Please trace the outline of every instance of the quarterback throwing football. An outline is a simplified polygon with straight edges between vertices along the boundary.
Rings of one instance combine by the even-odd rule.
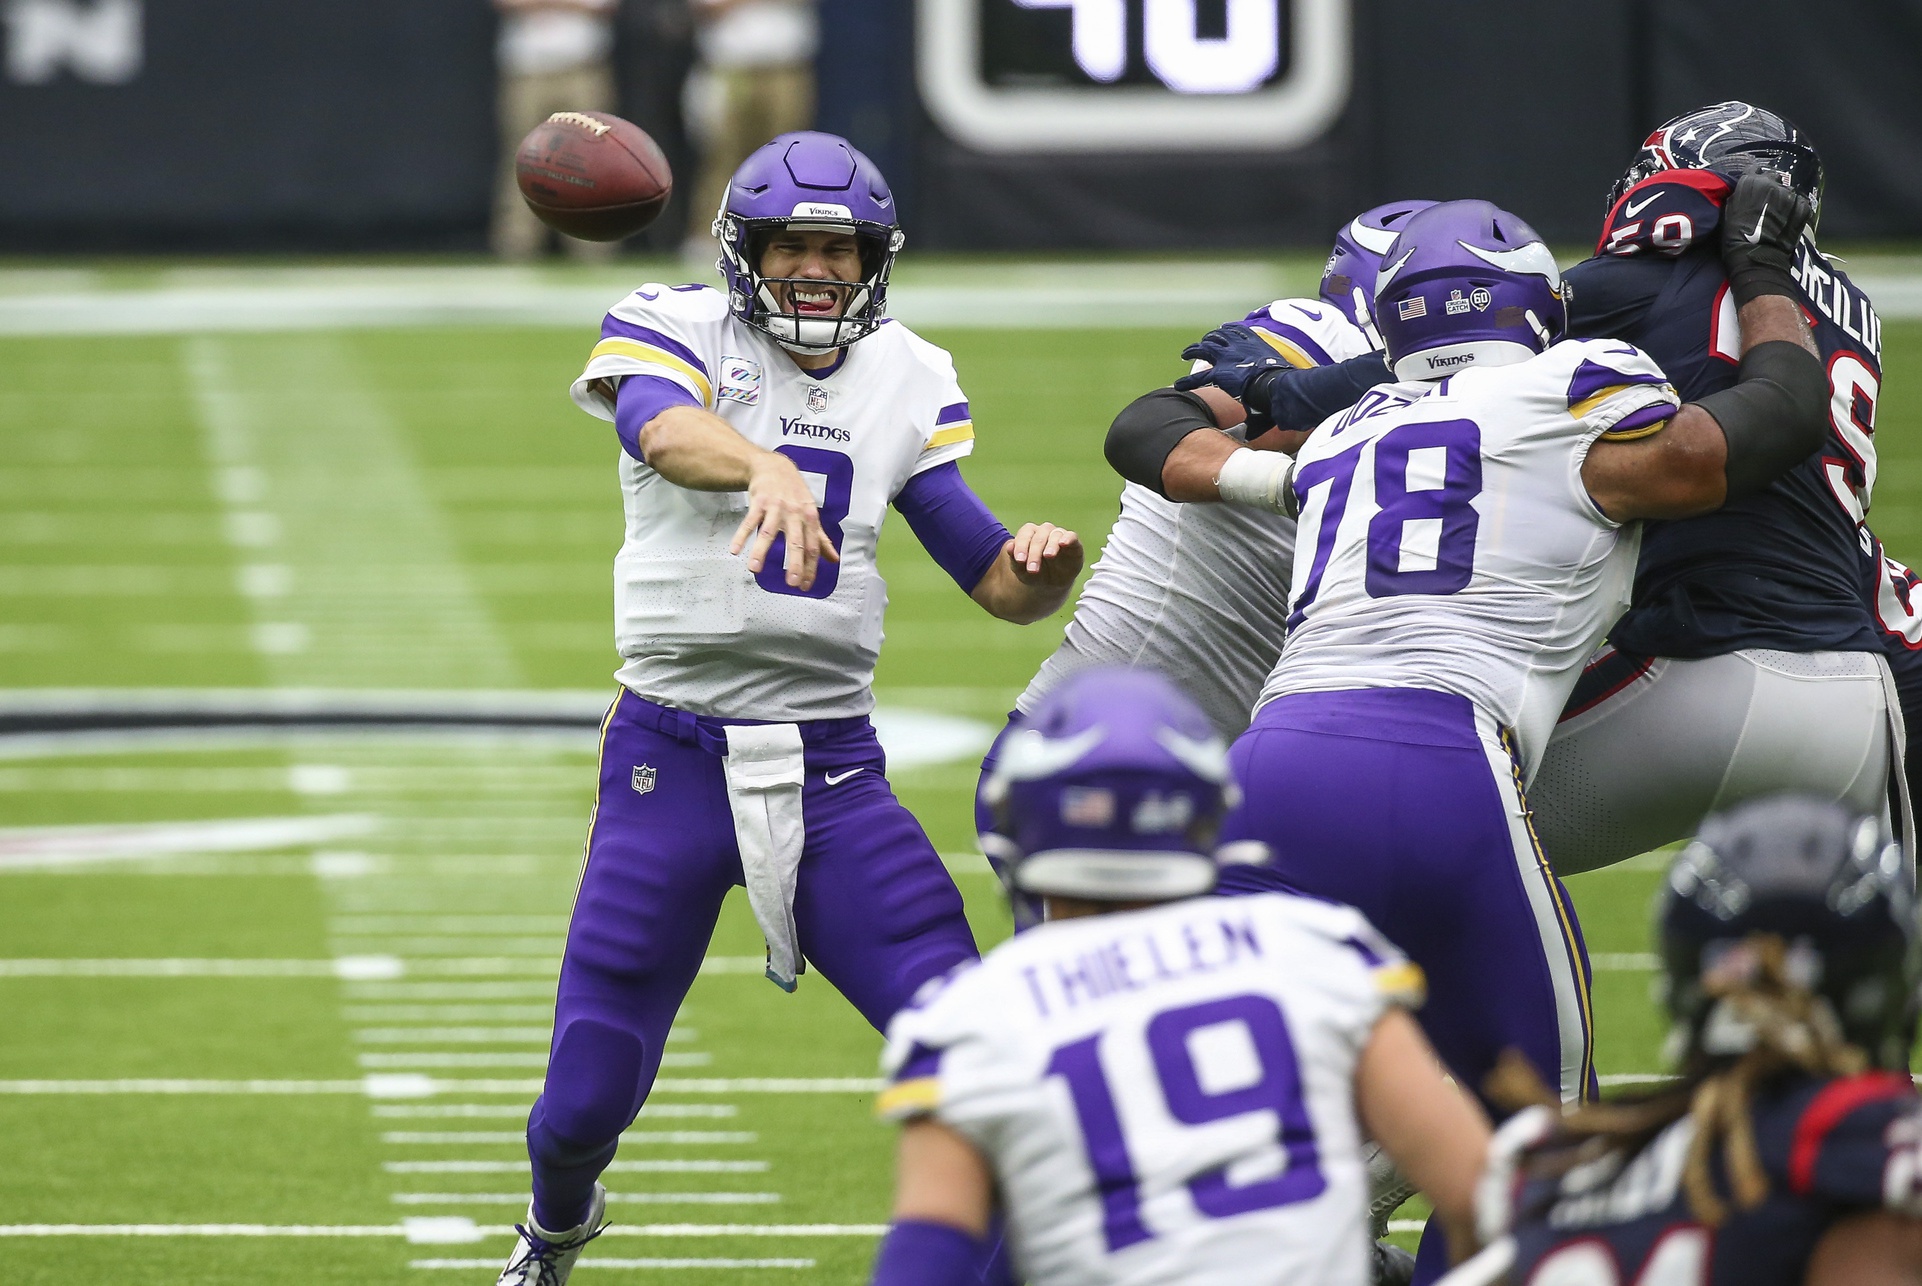
[[[502,1284],[559,1286],[602,1224],[605,1195],[597,1180],[649,1092],[674,1015],[698,970],[726,892],[741,884],[768,944],[768,977],[789,990],[809,960],[878,1028],[923,984],[977,954],[958,893],[921,827],[892,794],[868,712],[887,596],[874,556],[888,505],[899,509],[939,564],[991,615],[1028,623],[1058,609],[1082,564],[1076,534],[1042,523],[1011,536],[962,481],[956,461],[973,449],[971,416],[948,355],[883,316],[889,270],[903,240],[887,184],[869,160],[836,136],[804,132],[776,137],[737,170],[715,225],[727,287],[647,285],[614,307],[573,394],[584,410],[614,423],[621,445],[627,534],[614,568],[620,692],[603,725],[598,798],[561,970],[550,1062],[527,1128],[534,1199]]]

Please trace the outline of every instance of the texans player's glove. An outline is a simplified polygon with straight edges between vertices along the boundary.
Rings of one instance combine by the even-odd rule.
[[[1266,408],[1266,380],[1252,393],[1250,387],[1260,376],[1287,368],[1287,362],[1251,328],[1241,323],[1230,323],[1217,328],[1183,350],[1181,355],[1184,359],[1205,361],[1211,364],[1209,369],[1195,372],[1176,380],[1174,388],[1189,391],[1211,384],[1249,408]]]
[[[1809,201],[1792,190],[1771,172],[1752,172],[1741,177],[1723,205],[1720,247],[1731,290],[1739,306],[1765,294],[1797,296],[1793,269],[1796,247],[1813,210]]]

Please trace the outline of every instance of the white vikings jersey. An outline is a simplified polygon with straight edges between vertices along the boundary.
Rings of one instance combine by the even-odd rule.
[[[1070,674],[1093,665],[1125,665],[1157,669],[1178,679],[1226,738],[1245,730],[1256,695],[1282,648],[1295,529],[1294,520],[1233,504],[1180,504],[1130,482],[1121,492],[1120,513],[1081,593],[1063,643],[1045,663],[1015,705],[1025,714]],[[1338,362],[1371,351],[1366,337],[1333,307],[1319,300],[1280,300],[1246,321],[1297,368]]]
[[[1046,923],[996,948],[984,961],[932,986],[890,1024],[879,1113],[897,1120],[928,1114],[970,1140],[992,1167],[1006,1215],[1014,1263],[1030,1286],[1364,1286],[1368,1273],[1367,1183],[1354,1104],[1354,1068],[1386,1004],[1419,1004],[1422,976],[1353,909],[1276,893],[1237,898],[1201,898],[1139,911]]]
[[[714,493],[681,488],[623,452],[620,461],[627,535],[615,563],[616,638],[624,663],[616,677],[639,696],[694,713],[780,722],[858,716],[872,709],[871,679],[883,635],[886,587],[875,566],[876,543],[889,504],[912,475],[973,450],[972,422],[949,355],[892,321],[846,350],[842,366],[830,372],[806,373],[773,340],[729,315],[726,295],[709,287],[647,285],[617,304],[572,394],[583,410],[613,420],[612,386],[631,374],[662,376],[679,384],[754,444],[789,456],[813,488],[823,528],[840,552],[840,563],[821,562],[814,585],[804,593],[785,584],[779,544],[758,577],[727,548],[747,508],[746,492]]]
[[[1457,693],[1514,731],[1525,771],[1531,777],[1580,668],[1629,603],[1641,526],[1612,523],[1594,504],[1580,480],[1581,465],[1597,437],[1632,438],[1659,431],[1680,401],[1654,360],[1622,341],[1571,339],[1521,364],[1467,370],[1439,381],[1382,386],[1318,428],[1299,455],[1293,490],[1302,502],[1288,642],[1261,701],[1300,691],[1408,687]]]

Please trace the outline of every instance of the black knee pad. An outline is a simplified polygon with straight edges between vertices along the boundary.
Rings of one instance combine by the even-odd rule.
[[[564,1028],[552,1054],[534,1123],[530,1121],[530,1137],[540,1146],[592,1153],[612,1144],[639,1113],[646,1047],[638,1035],[592,1019],[577,1019]]]

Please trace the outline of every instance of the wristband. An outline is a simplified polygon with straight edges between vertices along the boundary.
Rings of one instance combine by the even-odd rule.
[[[1799,293],[1796,280],[1790,271],[1774,265],[1750,262],[1728,269],[1728,281],[1731,294],[1739,308],[1757,298],[1769,295],[1782,295],[1799,302]]]
[[[1293,518],[1297,513],[1292,485],[1296,461],[1280,452],[1254,450],[1244,447],[1233,452],[1223,463],[1216,479],[1217,488],[1223,502],[1238,504]]]

